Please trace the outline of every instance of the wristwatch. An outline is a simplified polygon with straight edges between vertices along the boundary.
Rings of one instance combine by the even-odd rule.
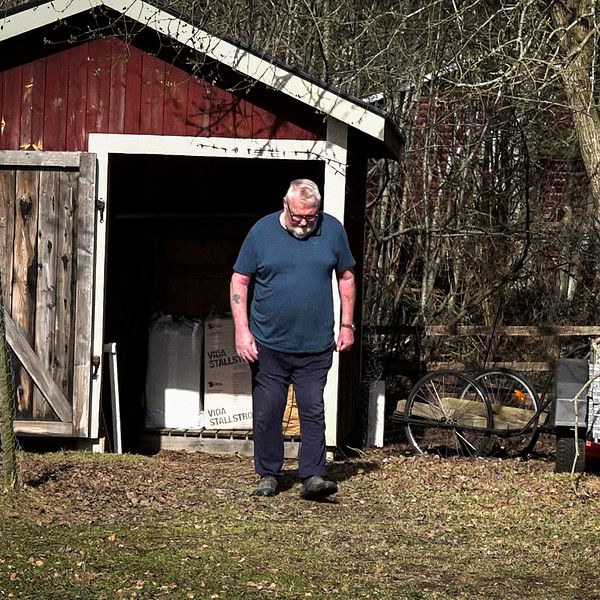
[[[342,323],[341,326],[342,327],[351,329],[354,333],[356,330],[356,325],[353,323]]]

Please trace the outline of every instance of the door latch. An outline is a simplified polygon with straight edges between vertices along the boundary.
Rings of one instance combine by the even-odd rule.
[[[97,199],[96,202],[96,210],[101,213],[100,214],[100,223],[103,223],[104,221],[105,202]]]
[[[93,379],[97,379],[100,366],[101,360],[100,356],[94,355],[91,362],[92,366],[92,377]]]

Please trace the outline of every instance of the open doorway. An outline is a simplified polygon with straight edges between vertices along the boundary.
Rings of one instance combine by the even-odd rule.
[[[144,422],[145,393],[149,326],[153,318],[161,314],[204,320],[211,311],[226,313],[229,309],[229,281],[232,267],[243,239],[254,222],[266,214],[279,210],[289,182],[297,177],[308,177],[323,185],[324,167],[322,161],[304,161],[145,155],[111,155],[109,166],[107,271],[106,276],[105,342],[117,342],[123,445],[124,451],[136,451]],[[110,415],[110,398],[104,385],[103,412]]]

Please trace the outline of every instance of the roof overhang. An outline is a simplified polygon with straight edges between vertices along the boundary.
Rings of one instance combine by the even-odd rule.
[[[336,91],[324,84],[277,61],[263,57],[248,49],[208,33],[179,16],[166,11],[148,2],[140,0],[54,0],[49,2],[24,5],[10,12],[0,20],[0,42],[75,16],[98,7],[106,7],[162,34],[197,52],[226,65],[240,74],[280,92],[352,127],[382,144],[387,154],[394,158],[399,158],[403,145],[403,135],[385,112],[364,102]]]

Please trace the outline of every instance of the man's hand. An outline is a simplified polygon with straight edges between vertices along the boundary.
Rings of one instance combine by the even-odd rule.
[[[255,339],[254,337],[248,328],[240,328],[240,330],[236,329],[235,336],[236,350],[239,357],[246,363],[252,363],[258,359],[258,351]]]
[[[340,331],[338,336],[337,345],[337,351],[340,352],[348,351],[352,346],[354,342],[354,333],[351,328],[344,327],[340,327]]]

